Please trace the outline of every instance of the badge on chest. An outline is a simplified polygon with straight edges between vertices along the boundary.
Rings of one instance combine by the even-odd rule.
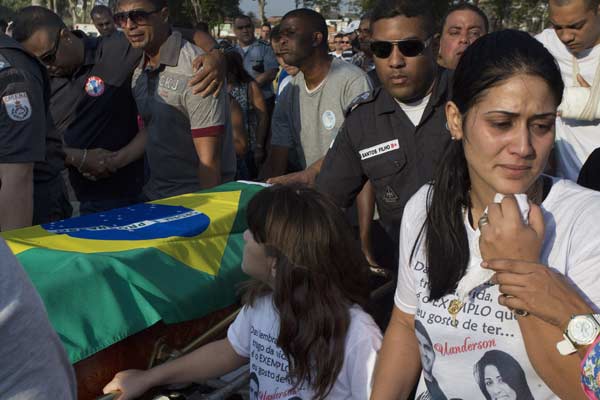
[[[84,88],[87,94],[92,97],[99,97],[104,93],[105,89],[105,83],[103,79],[97,76],[90,76],[87,80]]]

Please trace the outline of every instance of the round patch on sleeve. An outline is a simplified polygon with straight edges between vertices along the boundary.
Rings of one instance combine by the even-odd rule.
[[[11,120],[19,122],[27,120],[31,117],[32,112],[30,103],[26,92],[21,92],[15,94],[9,95],[2,97],[2,101],[6,108],[7,115]]]
[[[84,88],[87,94],[93,97],[97,97],[102,95],[105,90],[105,84],[102,78],[95,76],[90,76],[87,80]]]
[[[324,126],[327,130],[332,130],[335,126],[336,121],[336,117],[333,111],[329,110],[328,110],[323,113],[322,118],[322,122]]]

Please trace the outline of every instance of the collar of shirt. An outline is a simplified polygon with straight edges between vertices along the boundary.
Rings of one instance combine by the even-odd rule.
[[[246,46],[241,46],[239,43],[235,46],[244,52],[246,52],[251,48],[259,44],[259,42],[255,37],[250,44]]]
[[[434,106],[438,106],[441,103],[447,101],[449,97],[449,87],[450,83],[449,74],[450,72],[444,69],[440,68],[436,72],[436,78],[429,103]],[[383,95],[383,101],[378,102],[375,106],[378,115],[389,113],[392,113],[399,107],[395,99],[382,87],[378,88],[382,93],[379,95]]]
[[[83,40],[84,46],[84,56],[83,65],[87,66],[88,65],[93,65],[97,62],[96,55],[96,51],[98,47],[98,41],[102,39],[85,37],[79,39]]]
[[[161,46],[159,50],[160,54],[159,63],[161,67],[163,65],[172,67],[177,66],[181,49],[182,43],[182,38],[181,33],[176,31],[172,31],[171,35],[167,39]],[[147,56],[145,52],[143,56],[139,66],[141,69],[145,69],[147,61]],[[157,70],[158,68],[152,68]]]

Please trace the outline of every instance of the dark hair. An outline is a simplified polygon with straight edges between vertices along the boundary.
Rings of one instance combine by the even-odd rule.
[[[271,29],[271,24],[269,22],[265,22],[260,26],[263,27],[269,27],[267,28]]]
[[[195,25],[195,29],[202,32],[209,33],[210,28],[208,23],[203,21],[198,21]]]
[[[99,15],[106,14],[112,17],[112,12],[110,8],[104,5],[96,5],[91,9],[90,13],[90,17],[92,17],[95,15]]]
[[[485,33],[489,32],[489,20],[486,14],[480,8],[473,4],[464,1],[450,7],[447,12],[443,19],[442,30],[445,25],[449,15],[457,11],[470,11],[475,13],[484,21],[484,25]]]
[[[275,25],[271,30],[270,39],[271,41],[275,40],[276,41],[280,39],[281,38],[280,29],[280,25]]]
[[[485,385],[485,367],[491,365],[496,367],[503,381],[512,389],[516,392],[517,400],[535,400],[527,383],[526,375],[518,362],[510,354],[497,350],[490,350],[485,353],[479,361],[475,364],[473,373],[484,396],[488,400],[492,399]]]
[[[328,30],[326,22],[323,16],[319,13],[311,9],[305,8],[298,8],[300,9],[295,9],[285,14],[281,21],[291,17],[302,19],[305,24],[305,26],[309,27],[313,32],[318,32],[323,35],[323,39],[320,45],[320,48],[328,48]]]
[[[249,376],[249,381],[254,381],[259,388],[260,385],[259,380],[257,374],[255,372],[251,372]]]
[[[160,10],[166,7],[168,7],[168,1],[166,0],[142,0],[149,3],[153,6],[155,10]],[[131,1],[133,0],[118,0],[117,4],[120,4],[124,2]]]
[[[342,32],[335,34],[334,39],[337,38],[341,38],[345,36],[344,33],[340,33]]]
[[[432,301],[452,292],[465,272],[470,258],[469,247],[463,212],[471,207],[469,192],[471,185],[462,141],[453,141],[446,149],[434,177],[433,183],[428,192],[428,207],[426,221],[413,247],[413,256],[423,234],[426,236],[426,248],[430,294]],[[553,94],[556,105],[560,104],[564,87],[559,68],[555,60],[545,47],[526,32],[514,30],[505,30],[485,35],[469,46],[461,58],[454,75],[451,99],[464,116],[490,89],[518,74],[532,75],[544,79]]]
[[[53,34],[57,34],[62,29],[67,27],[59,16],[47,8],[39,6],[28,6],[18,11],[13,21],[13,38],[19,42],[23,42],[30,38],[34,33],[40,30],[46,30]]]
[[[368,268],[363,255],[341,210],[325,195],[311,189],[298,186],[283,186],[279,185],[262,190],[249,203],[247,209],[248,228],[256,241],[265,246],[268,255],[275,258],[275,276],[273,286],[273,302],[280,318],[280,327],[277,345],[281,348],[289,363],[289,378],[296,386],[305,381],[313,388],[316,399],[325,399],[331,390],[343,366],[345,355],[345,341],[350,323],[350,307],[354,304],[365,305],[368,299]],[[270,286],[256,281],[245,293],[245,302],[251,305],[257,297],[271,292]]]
[[[238,14],[240,15],[236,15],[233,19],[234,24],[235,24],[235,20],[240,19],[244,19],[248,20],[251,24],[253,27],[254,25],[254,21],[248,15],[242,14]]]
[[[8,25],[7,21],[3,20],[5,19],[0,19],[0,33],[5,33],[5,31]]]
[[[600,4],[600,0],[583,0],[585,4],[587,9],[589,10],[593,9],[596,10]],[[549,3],[554,3],[559,6],[563,6],[571,4],[571,3],[576,0],[550,0]]]
[[[371,20],[373,15],[371,11],[369,11],[365,13],[360,17],[360,21],[367,20]]]
[[[232,48],[224,53],[226,64],[226,73],[227,81],[233,84],[238,85],[251,82],[253,79],[245,69],[243,64],[243,60],[241,55],[238,51]]]
[[[432,9],[431,1],[423,0],[380,0],[373,9],[371,21],[371,27],[377,20],[392,18],[399,16],[404,16],[410,18],[415,17],[419,17],[423,19],[424,25],[423,29],[428,36],[434,34],[436,30],[435,25],[435,18]]]

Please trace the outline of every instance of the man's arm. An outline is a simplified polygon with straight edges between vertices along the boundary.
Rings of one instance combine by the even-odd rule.
[[[347,118],[336,138],[331,149],[327,153],[321,167],[315,183],[317,190],[331,195],[334,201],[341,207],[349,207],[358,194],[362,189],[367,179],[362,169],[360,158],[357,152],[351,142],[348,126],[358,122]]]
[[[229,95],[221,88],[218,97],[211,96],[203,97],[193,94],[189,87],[184,94],[184,103],[190,122],[191,133],[198,158],[198,172],[199,186],[204,189],[216,186],[221,183],[222,160],[221,160],[223,136],[230,133],[226,129],[230,117],[229,108]],[[223,166],[232,167],[234,171],[236,166]]]
[[[260,74],[255,77],[255,80],[258,84],[261,87],[273,81],[275,78],[277,74],[278,68],[273,68],[275,69],[270,69]]]
[[[273,50],[270,46],[266,46],[264,56],[263,62],[264,68],[264,72],[255,77],[256,82],[262,87],[263,86],[272,83],[276,76],[279,69],[279,65],[277,61]]]
[[[41,77],[9,65],[5,59],[0,68],[0,230],[7,230],[31,226],[33,213],[33,170],[34,162],[45,160],[45,143],[47,131],[45,104],[43,94],[43,84]]]
[[[262,162],[264,159],[269,121],[269,117],[267,107],[264,98],[260,89],[255,82],[251,82],[249,86],[250,93],[250,100],[257,117],[258,123],[255,134],[256,139],[255,158],[258,163]]]
[[[198,172],[198,178],[201,189],[208,189],[217,186],[221,183],[221,140],[220,136],[206,136],[202,137],[194,137],[194,145],[199,159]]]
[[[314,186],[315,181],[321,169],[324,157],[315,162],[305,169],[305,170],[288,174],[282,175],[283,174],[273,175],[274,177],[267,179],[267,183],[274,184],[289,184],[298,183],[303,184],[309,186]],[[279,170],[274,170],[271,172],[283,172],[280,168]]]
[[[259,179],[263,180],[284,174],[287,170],[289,151],[294,145],[292,122],[290,120],[290,106],[294,92],[292,87],[288,87],[280,96],[274,110],[271,127],[271,147],[266,161],[259,175]]]
[[[269,154],[259,174],[259,180],[263,181],[265,180],[270,183],[273,178],[271,177],[277,177],[284,174],[287,170],[289,148],[287,147],[275,145],[272,144]]]
[[[110,155],[107,159],[109,170],[114,173],[119,169],[122,168],[139,159],[144,155],[147,138],[147,132],[145,128],[141,127],[135,137],[124,147]]]
[[[0,229],[4,231],[31,226],[33,214],[33,163],[16,163],[12,164],[2,163],[0,167]]]

